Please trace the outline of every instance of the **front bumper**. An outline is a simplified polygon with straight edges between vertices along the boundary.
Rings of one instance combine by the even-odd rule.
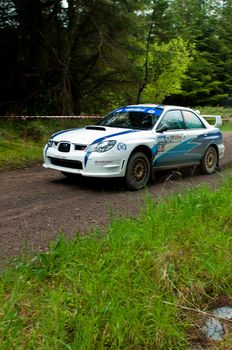
[[[84,176],[93,177],[103,177],[107,178],[116,177],[121,177],[125,176],[126,164],[126,159],[120,159],[118,155],[111,151],[102,153],[93,152],[89,155],[86,161],[86,152],[82,151],[69,152],[67,155],[54,149],[50,147],[45,147],[44,152],[44,160],[43,167],[63,172],[75,174],[79,174]]]

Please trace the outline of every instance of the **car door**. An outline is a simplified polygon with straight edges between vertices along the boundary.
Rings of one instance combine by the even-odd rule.
[[[183,163],[183,156],[185,152],[185,138],[186,140],[185,131],[185,126],[182,113],[180,109],[176,109],[167,111],[161,120],[156,129],[158,142],[157,154],[154,161],[154,167],[169,167],[181,164]],[[163,129],[163,131],[158,131]]]
[[[186,129],[185,134],[187,142],[186,146],[186,152],[184,156],[184,161],[188,163],[199,162],[202,158],[208,146],[209,139],[207,129],[201,120],[194,112],[186,110],[182,110],[183,115]]]

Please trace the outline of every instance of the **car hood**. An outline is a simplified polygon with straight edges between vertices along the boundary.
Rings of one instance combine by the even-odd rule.
[[[67,130],[61,131],[57,133],[52,135],[53,140],[58,142],[63,141],[70,142],[76,144],[83,144],[88,145],[94,143],[100,142],[108,138],[113,138],[117,140],[120,140],[124,138],[123,136],[126,135],[128,136],[137,132],[142,132],[139,130],[129,129],[117,128],[98,126],[87,126],[84,128]]]

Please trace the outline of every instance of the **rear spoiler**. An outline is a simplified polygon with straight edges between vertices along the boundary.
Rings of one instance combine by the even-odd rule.
[[[221,127],[222,125],[222,117],[219,115],[202,115],[210,125],[212,125],[216,127]]]

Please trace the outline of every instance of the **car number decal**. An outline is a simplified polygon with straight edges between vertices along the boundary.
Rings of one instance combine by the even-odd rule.
[[[119,151],[126,151],[127,147],[126,144],[122,143],[118,143],[117,148]]]

